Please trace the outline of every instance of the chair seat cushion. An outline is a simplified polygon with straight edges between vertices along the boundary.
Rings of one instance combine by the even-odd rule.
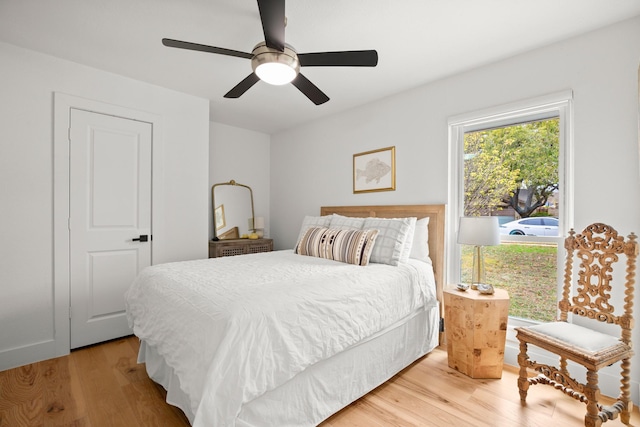
[[[564,350],[568,356],[573,355],[572,360],[583,360],[584,356],[595,365],[608,364],[632,355],[631,347],[621,342],[619,338],[567,322],[552,322],[533,326],[516,328],[518,332],[518,338],[525,341],[539,341],[533,343],[545,348],[554,347]]]

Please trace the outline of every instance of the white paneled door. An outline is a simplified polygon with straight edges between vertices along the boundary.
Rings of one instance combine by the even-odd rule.
[[[139,272],[151,263],[151,171],[152,131],[150,123],[76,109],[72,109],[70,123],[70,259],[70,313],[71,349],[131,334],[125,315],[124,293]]]

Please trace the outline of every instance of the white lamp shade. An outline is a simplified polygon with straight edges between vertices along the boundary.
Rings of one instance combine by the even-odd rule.
[[[498,217],[480,216],[476,217],[460,217],[459,221],[458,236],[457,243],[462,244],[480,246],[491,246],[500,244],[499,227]]]
[[[263,217],[255,217],[254,222],[254,228],[257,229],[263,229],[265,228],[265,224],[264,219]]]

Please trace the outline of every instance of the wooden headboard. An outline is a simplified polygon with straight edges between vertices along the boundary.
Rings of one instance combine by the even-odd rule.
[[[370,217],[389,218],[412,217],[420,218],[429,217],[429,254],[432,261],[436,283],[437,291],[437,297],[441,305],[443,300],[444,260],[445,204],[438,205],[392,205],[370,206],[341,206],[321,207],[321,215],[326,215],[337,214],[350,217]]]

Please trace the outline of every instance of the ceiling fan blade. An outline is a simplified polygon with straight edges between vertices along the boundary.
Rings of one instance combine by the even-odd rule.
[[[244,79],[233,88],[226,94],[223,96],[226,98],[238,98],[242,95],[256,83],[260,80],[255,73],[252,73]]]
[[[306,96],[316,105],[320,105],[328,101],[329,101],[329,97],[325,94],[316,86],[305,77],[299,73],[291,83],[302,92]]]
[[[360,50],[358,51],[348,51],[328,52],[308,53],[298,54],[298,58],[301,66],[345,66],[368,67],[375,67],[378,62],[378,55],[376,50]]]
[[[163,45],[170,47],[192,50],[212,53],[243,58],[250,59],[254,56],[252,54],[229,49],[222,48],[194,43],[171,39],[163,38],[162,41]]]
[[[285,44],[285,0],[258,0],[258,6],[262,24],[265,40],[267,47],[283,52]]]

